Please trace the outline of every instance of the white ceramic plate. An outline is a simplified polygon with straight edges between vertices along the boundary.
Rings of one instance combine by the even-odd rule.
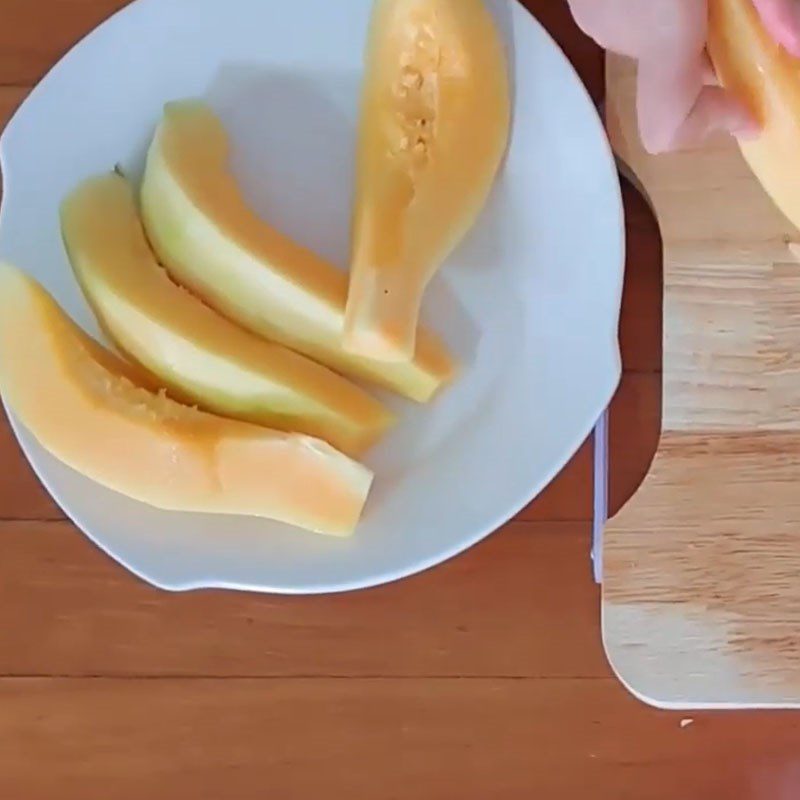
[[[64,510],[98,545],[144,579],[167,589],[223,587],[286,593],[313,593],[353,589],[387,582],[435,565],[476,543],[514,515],[549,483],[585,438],[612,395],[620,375],[617,329],[622,280],[624,235],[618,177],[599,118],[571,66],[543,28],[517,3],[494,0],[492,7],[507,37],[516,90],[513,138],[506,164],[490,203],[473,233],[448,263],[428,295],[425,315],[467,365],[459,382],[428,408],[392,400],[403,416],[400,428],[367,459],[378,475],[362,524],[352,540],[327,539],[262,520],[162,512],[107,490],[53,459],[18,423],[13,426],[35,471]],[[371,0],[223,0],[137,0],[88,36],[49,73],[13,118],[0,139],[5,194],[0,215],[0,256],[33,273],[87,331],[103,339],[73,278],[60,239],[57,214],[60,200],[79,180],[120,163],[130,171],[140,170],[146,146],[166,100],[205,95],[221,113],[235,140],[235,168],[251,200],[274,224],[340,265],[346,265],[352,169],[362,53]]]

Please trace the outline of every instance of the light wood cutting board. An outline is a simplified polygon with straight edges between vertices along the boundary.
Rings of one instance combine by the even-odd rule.
[[[646,701],[666,707],[800,706],[800,268],[787,247],[800,236],[773,206],[729,139],[695,151],[653,158],[644,152],[637,138],[634,107],[635,71],[630,61],[612,56],[607,65],[607,117],[612,144],[651,201],[661,227],[664,246],[664,330],[663,435],[650,472],[630,503],[606,526],[603,549],[603,637],[610,661],[625,684]]]

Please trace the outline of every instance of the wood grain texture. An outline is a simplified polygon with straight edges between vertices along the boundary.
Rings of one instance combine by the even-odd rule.
[[[787,242],[797,234],[769,201],[730,141],[721,140],[703,149],[657,158],[648,157],[639,144],[635,122],[635,70],[626,60],[609,59],[607,106],[612,143],[644,187],[660,220],[664,245],[663,436],[650,472],[635,497],[607,527],[604,556],[604,639],[615,667],[632,688],[650,701],[666,705],[800,705],[800,593],[796,579],[800,522],[800,359],[800,269],[788,253]]]
[[[274,798],[285,800],[316,798],[450,800],[480,798],[570,800],[586,797],[638,800],[665,798],[688,800],[788,800],[797,781],[798,718],[761,715],[701,718],[681,728],[681,717],[647,709],[628,696],[612,678],[597,680],[522,681],[487,679],[332,680],[12,680],[0,682],[0,796],[28,800],[59,798],[138,800],[143,797],[200,800]]]
[[[376,590],[327,598],[270,598],[214,592],[173,595],[154,590],[120,568],[65,522],[17,521],[0,525],[0,675],[341,675],[599,676],[609,674],[597,629],[598,593],[589,579],[589,522],[525,521],[522,517],[470,552],[418,577]],[[657,441],[660,380],[656,374],[627,372],[611,409],[611,440],[616,465],[611,486],[614,508],[631,495],[646,471]],[[590,447],[585,447],[555,484],[543,509],[564,518],[590,503]],[[35,625],[20,625],[20,607],[35,613]],[[532,519],[543,513],[535,502],[524,516]],[[552,631],[564,631],[555,641]]]
[[[405,582],[373,590],[325,598],[264,597],[214,591],[175,595],[155,590],[124,571],[64,523],[21,522],[0,527],[0,675],[229,676],[433,676],[598,677],[608,675],[597,628],[598,591],[589,579],[589,526],[585,523],[515,523],[462,557]],[[570,635],[550,642],[553,626],[569,628]],[[20,611],[35,615],[35,624],[20,624]]]
[[[402,798],[448,800],[594,797],[600,800],[784,800],[798,776],[798,716],[677,714],[655,712],[631,699],[604,665],[597,624],[597,593],[590,581],[587,557],[592,450],[586,445],[553,485],[524,513],[529,522],[516,523],[461,558],[402,584],[339,598],[278,598],[220,593],[163,594],[144,586],[115,565],[65,522],[39,522],[59,515],[22,461],[6,425],[0,423],[0,519],[0,558],[0,676],[40,675],[36,678],[0,677],[0,797],[16,800],[238,798]],[[612,417],[614,503],[621,503],[643,476],[657,437],[660,396],[660,246],[655,222],[637,197],[626,191],[629,260],[622,320],[622,343],[626,374]],[[0,118],[5,119],[59,54],[122,1],[107,0],[0,0]],[[563,45],[598,100],[603,92],[602,54],[574,29],[562,0],[529,0],[528,4]]]
[[[19,86],[28,87],[36,83],[57,60],[80,39],[111,14],[127,5],[130,0],[40,0],[34,4],[27,0],[3,0],[0,12],[0,86]]]
[[[30,91],[29,87],[7,86],[0,85],[0,128],[4,127],[11,117],[14,112],[19,106]]]

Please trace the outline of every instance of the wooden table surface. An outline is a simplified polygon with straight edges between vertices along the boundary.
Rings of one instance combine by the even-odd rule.
[[[216,592],[170,595],[150,588],[118,567],[77,532],[39,487],[4,421],[0,434],[0,798],[165,799],[348,798],[431,800],[449,798],[723,799],[796,797],[800,792],[800,716],[794,713],[670,713],[649,709],[628,695],[607,668],[599,635],[599,592],[592,582],[588,558],[591,500],[591,445],[586,443],[555,483],[513,523],[473,550],[436,570],[389,587],[329,598],[284,598]],[[640,197],[625,187],[629,254],[621,334],[626,372],[612,414],[612,506],[618,507],[642,478],[657,441],[660,408],[661,252],[657,225]],[[124,0],[0,0],[0,125],[68,46],[121,5]],[[528,4],[560,42],[599,102],[603,86],[603,55],[574,29],[562,0],[529,0]]]

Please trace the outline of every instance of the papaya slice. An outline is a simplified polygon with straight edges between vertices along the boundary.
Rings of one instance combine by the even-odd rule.
[[[348,351],[380,360],[407,361],[415,352],[418,321],[424,292],[432,276],[478,218],[490,192],[507,145],[510,125],[510,95],[508,69],[502,38],[482,0],[376,0],[369,34],[359,136],[350,287],[346,315],[344,343]]]
[[[454,364],[443,345],[433,336],[423,333],[414,359],[405,364],[391,366],[344,351],[342,344],[348,276],[268,225],[249,208],[229,168],[229,138],[220,119],[201,101],[183,101],[168,104],[149,151],[141,196],[141,210],[146,233],[158,257],[172,277],[224,315],[252,331],[302,353],[346,375],[371,381],[416,401],[428,401],[454,375]]]
[[[760,135],[752,139],[739,139],[739,146],[752,171],[777,206],[796,227],[800,229],[800,185],[797,180],[800,161],[800,61],[775,42],[764,27],[752,0],[709,0],[709,28],[708,49],[721,84],[745,103],[761,127]]]
[[[152,254],[144,233],[131,186],[123,176],[112,173],[85,181],[65,199],[61,209],[62,234],[74,271],[105,331],[124,353],[156,376],[175,398],[196,405],[205,410],[290,432],[295,431],[323,438],[347,454],[358,455],[375,442],[393,422],[393,415],[374,398],[331,370],[284,347],[261,339],[218,314],[184,289],[174,284]]]
[[[66,464],[107,487],[154,506],[170,510],[249,515],[273,519],[321,533],[344,536],[352,533],[361,515],[372,480],[372,472],[319,439],[262,428],[249,423],[221,418],[181,404],[132,382],[139,371],[99,345],[75,325],[38,283],[12,266],[0,265],[0,391],[13,412],[47,450]]]

